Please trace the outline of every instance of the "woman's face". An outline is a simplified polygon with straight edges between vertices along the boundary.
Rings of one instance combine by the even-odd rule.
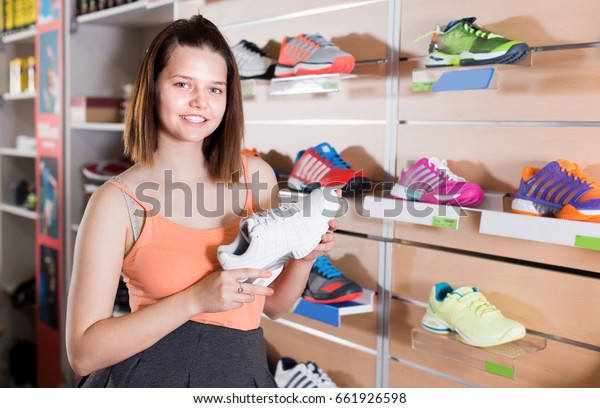
[[[156,84],[156,95],[158,120],[159,124],[158,130],[159,138],[165,137],[188,142],[200,142],[213,133],[219,125],[225,113],[227,96],[227,66],[225,61],[217,52],[207,49],[177,46],[173,51],[164,69],[159,75]]]

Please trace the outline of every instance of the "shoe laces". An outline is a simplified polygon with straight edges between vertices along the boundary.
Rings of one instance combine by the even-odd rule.
[[[330,163],[334,167],[346,169],[351,168],[349,164],[341,157],[333,147],[329,146],[329,151],[324,151],[320,150],[316,151],[324,158],[326,162]]]
[[[331,42],[327,40],[319,34],[313,34],[311,35],[305,35],[306,38],[318,46],[322,48],[331,47],[335,47],[335,45]]]
[[[344,275],[343,273],[334,267],[329,261],[326,255],[322,255],[314,262],[313,266],[313,270],[318,274],[328,279]]]
[[[317,382],[319,388],[332,388],[337,387],[336,385],[327,374],[314,363],[309,360],[306,364],[307,368],[314,374],[314,378]]]
[[[276,208],[265,210],[254,214],[250,216],[258,224],[267,225],[271,225],[284,222],[284,220],[302,212],[302,205],[299,203],[285,203]],[[247,230],[241,228],[240,232],[246,241],[250,241]]]
[[[498,310],[494,305],[490,304],[483,294],[475,292],[464,297],[459,297],[458,301],[465,304],[471,310],[475,313],[480,316],[490,313],[497,312]]]
[[[573,163],[573,167],[569,169],[564,169],[565,173],[574,179],[578,180],[585,183],[589,184],[591,187],[600,188],[600,183],[590,175],[586,173],[580,168],[578,164]]]
[[[480,37],[484,39],[496,38],[500,38],[501,36],[493,33],[475,24],[471,24],[466,22],[463,22],[462,27],[463,30],[478,37]]]
[[[261,56],[266,56],[266,54],[254,43],[246,40],[242,40],[242,44],[244,48],[252,52],[260,55]]]
[[[442,160],[436,157],[428,158],[428,164],[435,167],[449,179],[453,181],[461,182],[465,182],[465,179],[454,174],[449,168],[446,160]]]

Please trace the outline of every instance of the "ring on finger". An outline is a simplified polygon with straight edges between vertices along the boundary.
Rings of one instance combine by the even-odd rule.
[[[242,286],[242,283],[241,282],[237,282],[239,283],[239,288],[237,289],[237,293],[241,294],[242,292],[243,294],[244,290]]]

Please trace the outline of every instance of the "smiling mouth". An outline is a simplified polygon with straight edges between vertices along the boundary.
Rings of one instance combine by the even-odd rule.
[[[193,115],[187,116],[187,115],[185,116],[179,116],[183,119],[194,123],[201,123],[206,121],[206,119],[200,116],[191,116]]]

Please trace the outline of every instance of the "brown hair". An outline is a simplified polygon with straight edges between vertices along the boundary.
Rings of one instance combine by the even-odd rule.
[[[227,77],[226,108],[222,121],[216,130],[204,140],[202,149],[210,174],[225,183],[238,182],[241,168],[241,150],[244,133],[244,125],[241,86],[235,59],[225,38],[214,24],[200,15],[196,15],[188,19],[180,19],[173,22],[163,29],[153,40],[140,67],[128,107],[125,120],[124,141],[125,152],[134,162],[146,167],[152,166],[154,153],[158,147],[158,120],[156,112],[155,85],[157,78],[166,65],[176,46],[184,46],[209,49],[221,55],[227,66]]]

